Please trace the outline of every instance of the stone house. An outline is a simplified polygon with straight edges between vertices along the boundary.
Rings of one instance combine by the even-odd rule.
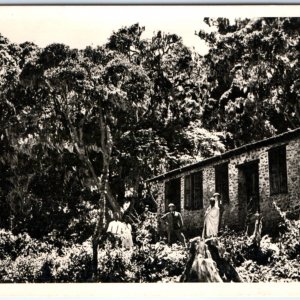
[[[159,215],[165,212],[170,202],[174,203],[176,207],[182,214],[186,232],[198,232],[202,229],[205,210],[209,205],[209,199],[216,192],[220,193],[224,208],[222,220],[222,226],[226,225],[230,228],[241,229],[245,228],[245,221],[249,211],[260,211],[263,217],[263,228],[269,231],[277,224],[280,217],[273,204],[274,201],[282,210],[291,212],[294,217],[298,218],[300,211],[300,128],[231,150],[222,154],[171,171],[148,180],[158,188],[157,202]]]

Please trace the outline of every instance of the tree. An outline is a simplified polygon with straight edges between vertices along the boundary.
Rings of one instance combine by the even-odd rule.
[[[96,48],[88,47],[83,50],[72,49],[62,44],[53,44],[41,49],[30,43],[11,46],[8,41],[4,43],[6,51],[13,51],[11,56],[14,74],[11,81],[4,79],[5,86],[2,90],[3,108],[3,123],[10,131],[2,157],[5,161],[1,168],[9,171],[6,181],[1,183],[1,197],[11,208],[20,207],[13,213],[16,221],[14,226],[16,233],[24,229],[39,239],[57,229],[61,237],[81,241],[93,235],[94,271],[96,271],[98,238],[104,229],[110,210],[119,211],[126,192],[132,191],[135,199],[141,191],[141,185],[145,179],[171,168],[205,157],[222,150],[221,135],[211,135],[205,130],[198,130],[203,126],[199,120],[201,115],[200,98],[202,79],[199,75],[199,57],[184,46],[178,36],[159,32],[150,40],[141,39],[142,28],[134,25],[112,34],[115,42]],[[74,237],[74,230],[81,236]]]
[[[145,27],[140,27],[137,22],[129,27],[123,27],[116,32],[111,35],[107,44],[106,43],[106,48],[116,51],[126,56],[131,62],[140,63],[139,57],[141,53],[141,51],[144,47],[145,40],[141,40],[141,36],[145,29]]]
[[[26,104],[22,99],[22,94],[19,88],[19,82],[18,78],[21,71],[22,66],[29,56],[36,52],[37,47],[31,43],[29,48],[27,44],[18,45],[10,43],[8,39],[0,35],[0,55],[1,59],[0,86],[0,105],[1,109],[0,122],[0,154],[1,182],[1,221],[4,226],[9,226],[11,230],[14,226],[14,215],[21,215],[26,212],[29,204],[24,194],[28,183],[26,176],[21,178],[19,171],[21,168],[21,162],[24,158],[24,153],[19,153],[19,138],[24,132],[24,127],[22,123],[22,115],[26,114]]]
[[[97,249],[98,237],[105,227],[106,221],[106,201],[114,212],[120,210],[119,204],[113,196],[109,186],[111,157],[115,138],[122,129],[122,120],[129,119],[133,122],[145,109],[146,100],[149,89],[149,81],[147,77],[139,67],[130,63],[124,56],[115,54],[113,59],[103,65],[94,63],[86,54],[59,44],[52,44],[44,49],[36,60],[28,63],[22,70],[21,79],[26,89],[30,86],[33,104],[32,109],[37,117],[35,127],[39,128],[38,133],[40,141],[55,149],[59,152],[65,149],[75,154],[93,186],[97,189],[100,196],[98,207],[100,214],[93,236],[94,244],[94,262],[97,262]],[[42,89],[44,93],[43,97],[38,97]]]
[[[236,146],[276,134],[299,126],[299,91],[297,85],[299,66],[297,56],[299,45],[299,18],[267,18],[236,20],[233,25],[225,18],[211,19],[206,18],[205,22],[216,30],[210,34],[199,30],[198,36],[209,44],[210,48],[209,52],[203,59],[203,64],[207,66],[206,73],[207,93],[203,99],[203,121],[208,129],[214,129],[228,132],[229,141]]]
[[[187,160],[181,160],[181,156],[188,156],[190,160],[199,159],[202,148],[197,146],[197,151],[194,143],[189,142],[190,139],[201,141],[203,132],[194,131],[194,137],[185,135],[185,131],[193,124],[203,127],[199,121],[201,114],[201,106],[200,99],[202,79],[199,68],[199,56],[183,45],[182,39],[175,34],[165,34],[158,31],[150,40],[142,39],[141,34],[144,28],[136,24],[130,27],[122,29],[114,33],[106,47],[111,50],[126,54],[132,61],[141,66],[151,81],[152,89],[149,94],[148,110],[137,120],[123,120],[122,132],[116,141],[116,147],[117,151],[113,160],[116,172],[123,180],[126,187],[122,188],[121,195],[126,190],[132,190],[136,197],[139,184],[150,177],[187,163]],[[209,150],[204,156],[213,155]]]

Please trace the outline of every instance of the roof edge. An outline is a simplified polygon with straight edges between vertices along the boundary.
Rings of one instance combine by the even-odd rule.
[[[238,155],[243,153],[249,150],[253,150],[257,148],[269,145],[273,143],[283,141],[289,139],[291,139],[295,137],[300,136],[300,127],[293,130],[288,131],[275,136],[244,145],[240,147],[227,151],[219,155],[207,158],[198,162],[187,165],[170,171],[146,180],[146,182],[150,182],[162,180],[192,169],[197,167],[201,167],[218,161],[232,157],[234,155]]]

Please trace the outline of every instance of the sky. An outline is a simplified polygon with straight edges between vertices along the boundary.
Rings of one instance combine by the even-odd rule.
[[[143,35],[144,39],[150,37],[159,30],[168,33],[175,33],[182,37],[185,45],[195,50],[204,55],[208,49],[207,45],[194,34],[201,29],[208,31],[212,30],[202,21],[205,16],[214,17],[225,16],[233,20],[238,17],[272,16],[298,14],[300,13],[299,7],[287,6],[278,7],[262,6],[174,6],[0,6],[0,33],[9,39],[11,42],[18,43],[29,41],[36,43],[38,46],[43,47],[54,42],[66,44],[73,48],[83,48],[88,45],[96,46],[104,44],[113,31],[116,31],[123,26],[129,26],[136,23],[146,27],[146,31]]]
[[[104,44],[113,31],[116,31],[123,26],[128,26],[137,23],[147,28],[142,37],[147,38],[152,36],[153,32],[160,30],[167,33],[175,33],[182,37],[184,44],[201,52],[207,51],[207,47],[203,41],[195,35],[195,31],[205,28],[210,31],[208,26],[203,22],[199,9],[193,10],[183,7],[183,10],[175,7],[163,7],[119,6],[110,7],[108,6],[41,6],[26,6],[22,7],[12,6],[0,6],[0,33],[6,37],[12,42],[19,43],[27,41],[31,41],[42,47],[54,42],[64,43],[73,48],[83,48],[88,45],[95,46]]]

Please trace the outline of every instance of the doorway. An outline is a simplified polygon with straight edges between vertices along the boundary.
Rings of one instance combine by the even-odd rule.
[[[181,178],[178,178],[165,182],[165,211],[168,211],[168,205],[171,203],[173,203],[177,209],[175,210],[180,212],[181,204]]]
[[[238,186],[239,218],[239,222],[241,229],[245,229],[247,221],[252,220],[255,213],[260,211],[259,198],[259,160],[254,160],[256,161],[251,161],[238,166],[239,170],[238,178],[239,178]]]

